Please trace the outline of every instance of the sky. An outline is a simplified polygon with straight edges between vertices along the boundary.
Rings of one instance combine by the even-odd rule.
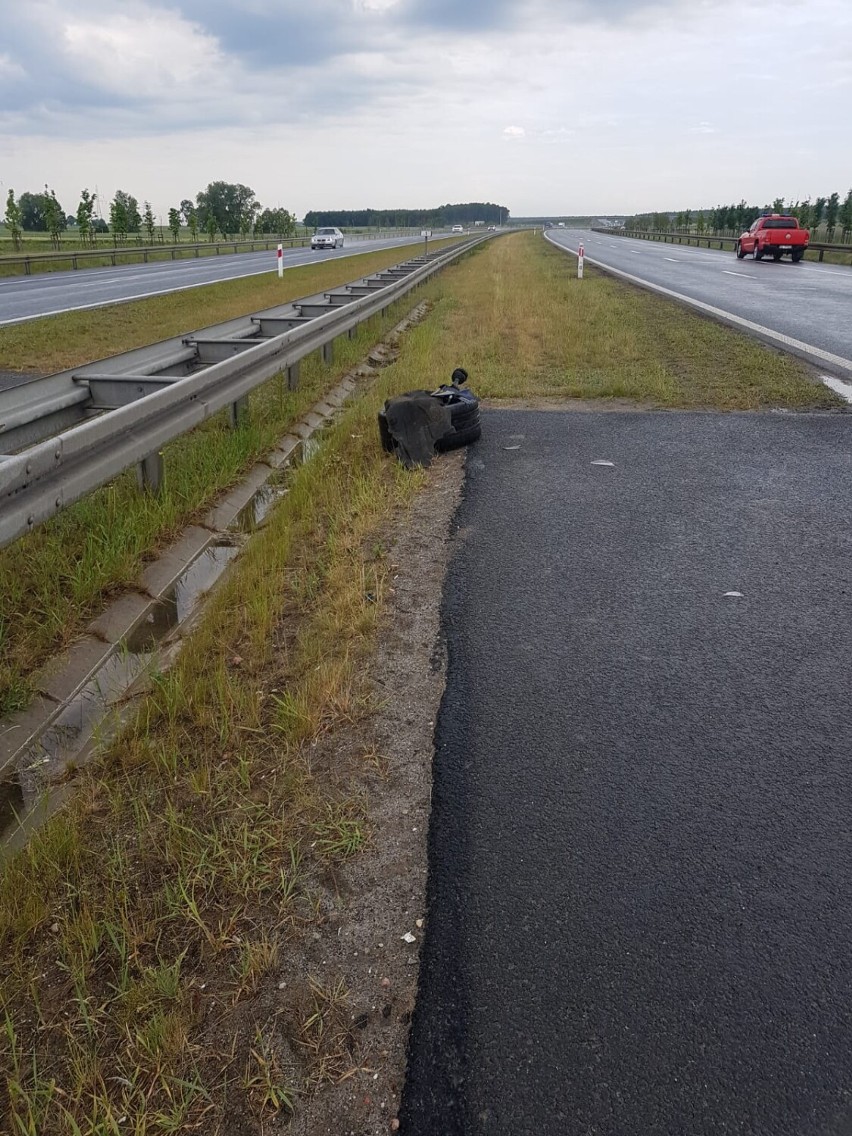
[[[0,28],[0,192],[38,192],[49,183],[66,212],[74,214],[83,187],[98,191],[104,217],[116,189],[151,203],[158,218],[217,179],[249,185],[264,207],[285,207],[301,218],[311,208],[425,208],[449,202],[490,201],[509,207],[513,216],[605,215],[712,206],[744,199],[754,204],[847,193],[852,181],[852,0],[222,0],[24,0],[5,6]]]

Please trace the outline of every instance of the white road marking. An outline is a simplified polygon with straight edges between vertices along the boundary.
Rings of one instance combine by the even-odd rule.
[[[845,272],[835,271],[830,269],[818,268],[805,268],[804,271],[810,273],[818,273],[821,275],[832,275],[844,277],[846,279],[852,281],[852,271]],[[799,271],[803,271],[801,268]]]
[[[852,403],[852,384],[838,378],[832,376],[822,375],[821,379],[826,386],[850,403]]]
[[[65,313],[76,311],[90,310],[96,308],[131,302],[142,299],[200,287],[207,287],[217,283],[222,283],[254,275],[268,274],[272,275],[276,269],[265,268],[259,271],[248,273],[243,273],[238,277],[229,277],[223,280],[210,280],[192,284],[181,285],[179,289],[169,288],[129,295],[113,300],[105,300],[91,304],[76,305],[60,309],[52,310],[35,315],[31,315],[5,320],[0,320],[0,327]]]
[[[8,326],[70,312],[89,310],[187,290],[200,287],[206,287],[219,283],[229,282],[255,275],[274,274],[276,269],[274,263],[271,268],[267,265],[260,269],[200,282],[127,295],[119,298],[86,304],[80,304],[15,318],[0,320],[0,327]],[[306,250],[299,250],[293,259],[285,259],[285,267],[297,267],[316,262],[317,258]],[[336,249],[334,259],[342,259],[355,254]],[[96,286],[99,282],[91,283],[75,283],[75,288]],[[116,276],[111,283],[122,281]],[[387,251],[384,247],[374,251]],[[58,287],[64,282],[56,281]],[[362,245],[367,242],[357,242]],[[103,283],[110,283],[104,279]]]
[[[663,259],[670,262],[675,263],[679,263],[678,259],[673,258],[665,257]]]
[[[729,270],[723,270],[723,273],[731,275],[750,280],[754,280],[755,278],[747,274],[744,274]]]
[[[725,322],[752,332],[759,336],[788,349],[819,360],[852,375],[852,359],[845,358],[769,328],[747,319],[666,287],[659,285],[607,264],[600,263],[601,268],[632,283],[705,312]],[[587,258],[593,264],[599,263],[591,258]]]

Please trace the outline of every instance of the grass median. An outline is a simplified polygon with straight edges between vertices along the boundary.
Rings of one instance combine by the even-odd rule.
[[[296,472],[290,491],[238,558],[174,669],[158,677],[133,726],[78,778],[79,790],[65,811],[41,828],[0,879],[0,945],[5,963],[0,986],[6,1028],[0,1037],[6,1095],[0,1102],[19,1134],[220,1131],[262,1132],[274,1115],[282,1123],[324,1084],[347,1076],[351,1054],[345,983],[339,974],[307,975],[299,1000],[271,988],[280,959],[303,951],[306,939],[331,934],[320,911],[342,865],[369,852],[371,820],[366,782],[383,774],[375,753],[364,752],[361,770],[321,770],[313,760],[316,742],[373,713],[374,695],[364,681],[365,665],[385,610],[391,569],[386,526],[410,504],[426,475],[404,473],[378,446],[375,413],[389,393],[435,385],[462,364],[479,394],[499,399],[632,399],[645,406],[736,409],[830,407],[838,403],[801,365],[691,313],[591,271],[578,283],[574,261],[529,233],[501,238],[427,285],[431,315],[403,338],[400,356],[332,429],[318,455]],[[76,556],[55,543],[52,570],[71,571]],[[36,552],[18,562],[19,572],[39,573]]]

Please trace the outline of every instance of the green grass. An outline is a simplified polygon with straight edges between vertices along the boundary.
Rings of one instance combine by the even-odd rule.
[[[40,829],[0,878],[0,1024],[0,1108],[18,1135],[132,1132],[137,1136],[193,1130],[228,1132],[239,1122],[259,1134],[274,1116],[280,1125],[325,1082],[345,1076],[350,1060],[350,997],[340,974],[307,974],[299,990],[278,990],[276,968],[284,959],[302,959],[305,934],[322,931],[330,874],[370,846],[369,784],[388,770],[375,751],[318,773],[315,747],[374,711],[364,672],[392,579],[385,525],[404,510],[428,475],[405,472],[378,448],[375,413],[389,393],[436,384],[458,365],[467,366],[476,389],[493,398],[626,397],[661,406],[750,407],[835,405],[800,365],[664,301],[592,273],[578,283],[573,261],[530,234],[502,238],[427,286],[433,313],[404,337],[400,357],[331,430],[319,454],[295,472],[291,488],[233,566],[173,669],[161,675],[126,733],[80,775],[70,805]]]

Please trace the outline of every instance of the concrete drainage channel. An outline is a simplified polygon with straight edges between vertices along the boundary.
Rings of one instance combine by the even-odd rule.
[[[332,391],[316,404],[281,442],[211,509],[201,524],[188,527],[178,541],[142,572],[139,589],[123,595],[87,627],[84,637],[54,662],[40,681],[38,694],[29,707],[0,723],[0,843],[7,854],[24,844],[29,834],[61,805],[73,788],[69,775],[85,763],[134,711],[137,702],[149,688],[152,669],[166,670],[179,653],[182,642],[204,610],[204,599],[286,491],[292,470],[310,459],[321,445],[321,434],[349,397],[396,357],[395,342],[399,335],[424,318],[429,307],[421,302]]]

